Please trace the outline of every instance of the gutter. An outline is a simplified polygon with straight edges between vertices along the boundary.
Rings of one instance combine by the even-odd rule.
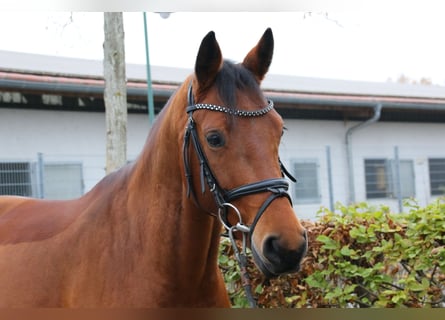
[[[342,96],[326,95],[320,94],[319,97],[309,94],[299,93],[291,94],[271,92],[266,91],[265,95],[271,99],[276,103],[289,104],[316,105],[321,106],[344,107],[364,107],[371,108],[375,106],[379,103],[384,103],[386,108],[394,108],[431,111],[445,111],[445,99],[422,98],[412,97],[407,98],[403,97],[386,97],[382,96],[369,98],[361,96],[350,96],[340,95]]]
[[[374,114],[371,118],[348,129],[346,133],[345,138],[347,158],[348,172],[349,200],[349,204],[355,203],[355,192],[354,173],[352,149],[351,138],[353,133],[370,125],[376,122],[380,119],[381,111],[383,107],[382,103],[379,102],[378,104],[374,106]]]

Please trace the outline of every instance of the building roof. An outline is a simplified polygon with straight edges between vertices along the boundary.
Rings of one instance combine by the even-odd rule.
[[[381,102],[385,109],[398,110],[405,109],[416,111],[441,112],[445,120],[445,87],[434,85],[402,84],[339,80],[268,74],[262,84],[263,89],[268,97],[272,98],[289,117],[311,117],[315,116],[315,110],[324,111],[327,117],[344,117],[345,113],[355,112],[358,117],[367,116],[370,108]],[[79,92],[102,96],[104,87],[103,76],[103,62],[98,60],[91,60],[6,51],[0,51],[0,90],[16,88],[23,91],[36,92],[42,92],[47,91],[72,94]],[[151,75],[155,96],[162,97],[165,101],[176,88],[191,73],[192,69],[155,66],[151,66]],[[126,68],[128,96],[138,99],[146,99],[146,65],[127,64]]]
[[[442,86],[392,83],[370,82],[330,79],[268,74],[262,85],[265,90],[280,91],[291,91],[334,94],[413,97],[438,98],[445,99],[445,88]],[[49,74],[64,76],[95,77],[101,78],[103,74],[103,62],[98,60],[92,60],[16,52],[0,51],[0,69],[23,72]],[[192,68],[178,68],[162,66],[151,66],[152,82],[180,84],[192,72]],[[127,79],[142,81],[146,81],[146,70],[145,65],[135,64],[126,64]]]

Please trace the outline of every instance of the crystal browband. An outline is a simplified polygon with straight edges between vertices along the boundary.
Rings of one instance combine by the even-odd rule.
[[[264,108],[259,110],[251,111],[246,111],[237,109],[233,109],[217,105],[209,104],[197,104],[187,107],[187,113],[190,112],[203,109],[212,111],[216,111],[226,113],[234,116],[247,117],[255,117],[262,116],[266,114],[273,109],[274,105],[272,100],[268,100],[268,105]]]

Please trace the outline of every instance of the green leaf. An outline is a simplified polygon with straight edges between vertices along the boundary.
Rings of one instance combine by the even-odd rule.
[[[425,278],[423,278],[421,282],[422,283],[416,282],[412,282],[407,285],[407,288],[412,291],[417,292],[421,292],[427,290],[430,285],[429,280]]]
[[[367,278],[372,274],[374,270],[371,268],[367,268],[365,269],[361,269],[361,270],[357,272],[357,274],[366,279]]]
[[[227,264],[227,263],[229,260],[228,256],[224,255],[220,255],[219,258],[219,263],[222,264]]]
[[[352,249],[351,249],[347,246],[345,246],[341,248],[340,252],[343,256],[347,256],[349,257],[354,256],[356,255],[356,251]]]
[[[304,280],[310,287],[315,288],[323,288],[325,283],[323,282],[325,281],[320,281],[315,278],[316,274],[314,274],[305,278]]]
[[[339,245],[336,241],[332,239],[325,235],[320,235],[315,239],[318,241],[323,243],[323,248],[329,250],[333,250],[338,249]]]
[[[405,292],[401,291],[398,291],[391,299],[391,301],[397,305],[399,305],[406,301],[407,299],[407,294]]]

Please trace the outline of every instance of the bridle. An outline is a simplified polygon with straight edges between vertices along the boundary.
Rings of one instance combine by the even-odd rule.
[[[210,167],[202,146],[200,142],[193,117],[193,113],[198,110],[207,110],[217,112],[222,112],[233,116],[244,117],[258,117],[263,116],[273,109],[273,102],[268,99],[268,105],[262,109],[251,111],[246,111],[210,104],[195,104],[193,94],[192,85],[190,84],[188,92],[188,106],[186,110],[189,118],[184,137],[183,150],[184,167],[187,185],[187,196],[192,196],[196,204],[201,207],[193,187],[193,179],[190,167],[190,158],[189,147],[192,143],[200,165],[200,175],[201,193],[205,193],[206,185],[213,195],[218,211],[217,215],[227,232],[235,252],[236,257],[240,265],[243,278],[243,284],[251,306],[255,308],[256,304],[251,294],[250,282],[247,271],[246,244],[248,237],[250,242],[258,221],[269,206],[276,199],[282,197],[286,197],[292,205],[291,197],[288,192],[289,184],[284,175],[294,182],[297,181],[288,171],[278,159],[283,177],[263,180],[240,186],[230,190],[226,190],[221,187],[218,182]],[[251,225],[249,226],[243,223],[240,211],[231,202],[241,197],[265,192],[269,192],[270,194],[260,207]],[[243,246],[241,253],[238,249],[234,235],[236,231],[241,232]],[[228,220],[228,214],[229,210],[235,211],[238,221],[234,226]]]

